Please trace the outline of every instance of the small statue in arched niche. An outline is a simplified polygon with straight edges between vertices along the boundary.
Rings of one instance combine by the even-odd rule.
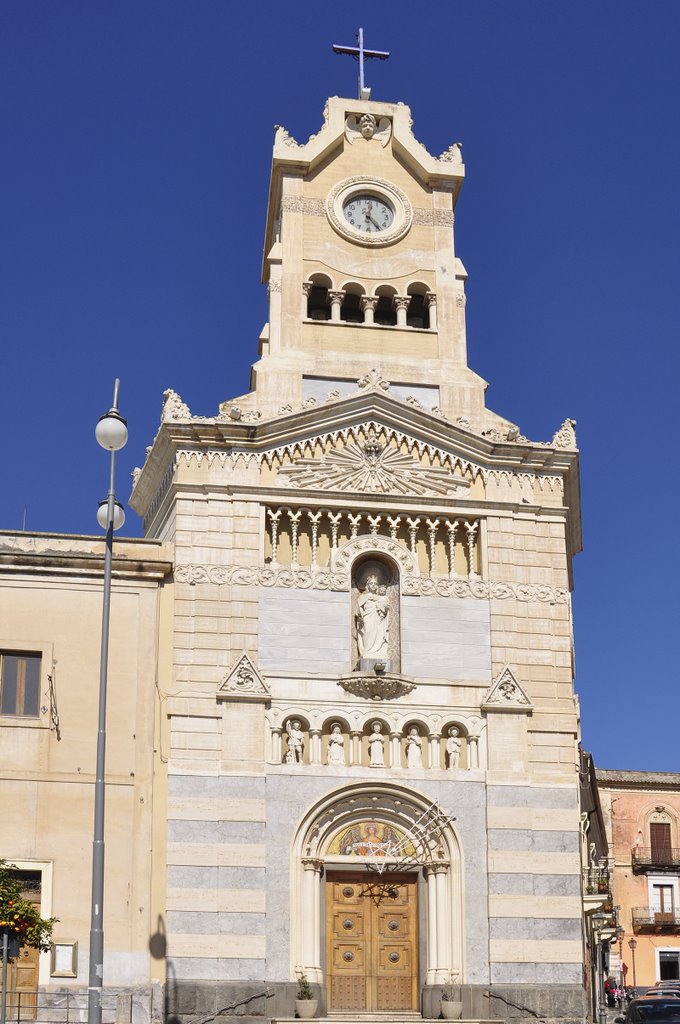
[[[327,764],[330,766],[345,766],[345,760],[344,739],[341,727],[339,723],[336,722],[332,724],[328,739],[328,745]]]
[[[446,743],[446,750],[448,758],[448,769],[456,769],[460,767],[461,740],[459,737],[459,729],[453,725],[448,731],[448,737]]]
[[[355,665],[362,671],[390,672],[398,669],[398,638],[399,634],[398,615],[399,604],[398,593],[398,574],[379,559],[370,559],[360,563],[353,572],[354,636],[356,646]]]
[[[422,740],[418,729],[415,725],[410,727],[406,739],[407,768],[423,768],[422,749]]]
[[[384,747],[385,739],[382,733],[382,726],[380,722],[376,721],[372,723],[372,731],[368,739],[370,761],[369,767],[385,767],[384,752]]]
[[[288,721],[286,728],[288,736],[288,749],[285,756],[285,763],[290,764],[303,763],[304,745],[304,734],[302,730],[300,721],[296,719]]]

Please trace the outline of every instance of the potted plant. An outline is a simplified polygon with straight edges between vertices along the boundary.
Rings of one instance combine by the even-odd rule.
[[[309,1019],[314,1017],[316,1013],[318,1004],[318,999],[314,998],[312,990],[304,971],[298,970],[298,987],[295,1000],[296,1014],[300,1019]]]
[[[444,1019],[457,1020],[461,1018],[462,1012],[462,1002],[459,998],[459,986],[455,984],[455,979],[450,972],[442,989],[441,998],[441,1014]]]
[[[23,945],[45,952],[50,950],[52,931],[57,918],[41,919],[38,906],[22,896],[22,888],[15,865],[7,864],[5,860],[0,859],[0,952],[2,948],[4,934],[7,934],[9,958],[14,959]]]

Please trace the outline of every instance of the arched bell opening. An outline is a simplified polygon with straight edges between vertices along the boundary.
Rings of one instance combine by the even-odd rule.
[[[332,288],[332,280],[326,275],[318,273],[311,276],[304,286],[307,299],[306,317],[310,319],[320,321],[331,320],[331,310],[329,302],[329,292]]]
[[[397,293],[395,288],[387,285],[381,285],[376,290],[377,302],[374,314],[374,323],[387,326],[395,326],[397,322],[397,314],[393,304],[393,300]]]
[[[345,322],[352,323],[364,323],[364,311],[362,307],[362,297],[364,296],[365,290],[361,285],[353,282],[350,282],[343,285],[344,296],[340,311],[340,319]]]
[[[430,329],[430,307],[426,296],[431,295],[427,286],[424,283],[419,282],[408,285],[407,294],[410,298],[407,314],[407,325],[413,327],[424,329]]]

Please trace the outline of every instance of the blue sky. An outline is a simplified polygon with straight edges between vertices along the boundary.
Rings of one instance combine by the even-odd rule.
[[[331,43],[350,43],[363,24],[368,46],[392,51],[391,60],[367,65],[374,98],[411,105],[416,136],[435,154],[462,140],[467,176],[456,214],[456,247],[468,270],[469,364],[490,382],[487,402],[534,439],[548,439],[567,415],[576,419],[581,461],[585,551],[575,560],[574,615],[584,742],[600,766],[678,771],[678,531],[669,517],[678,500],[677,438],[680,7],[674,0],[594,0],[449,3],[430,8],[400,1],[366,3],[237,5],[221,0],[116,0],[5,0],[0,7],[0,351],[2,355],[0,422],[4,469],[0,486],[0,528],[29,530],[96,533],[95,509],[107,486],[107,458],[94,441],[94,423],[110,403],[114,376],[121,376],[121,408],[130,423],[130,442],[118,460],[117,491],[126,501],[131,471],[156,433],[164,388],[174,387],[197,415],[213,415],[220,401],[244,392],[266,310],[266,293],[259,281],[273,126],[280,122],[300,141],[319,129],[326,95],[355,95],[356,64],[331,52]],[[142,527],[130,510],[124,532],[139,536]]]

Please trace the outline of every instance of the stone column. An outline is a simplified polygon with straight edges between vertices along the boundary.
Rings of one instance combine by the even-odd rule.
[[[479,736],[475,735],[470,735],[468,738],[468,769],[475,769],[479,768],[479,753],[478,746]]]
[[[364,313],[364,324],[373,324],[375,311],[378,301],[378,296],[362,296],[360,302],[361,309]]]
[[[429,765],[430,769],[439,769],[441,766],[440,743],[441,734],[433,732],[429,734]]]
[[[361,765],[361,754],[360,739],[362,735],[362,732],[357,730],[350,731],[349,756],[349,766],[357,765]]]
[[[425,874],[427,886],[427,963],[426,984],[431,985],[436,984],[438,967],[437,952],[437,909],[436,878],[433,865],[425,865]]]
[[[402,327],[407,326],[407,311],[411,300],[411,296],[394,296],[392,302],[397,314],[397,326]]]
[[[282,764],[282,731],[281,727],[275,727],[272,729],[271,740],[271,759],[274,764]]]
[[[451,957],[451,937],[449,909],[447,905],[448,887],[448,864],[434,864],[433,869],[435,877],[436,900],[437,906],[437,921],[436,925],[437,939],[437,981],[444,984],[448,979]]]
[[[304,319],[308,318],[308,302],[313,286],[313,282],[303,282],[302,287],[302,318]]]
[[[402,767],[401,760],[401,736],[400,732],[390,731],[390,767],[394,768],[398,768]]]
[[[426,292],[425,297],[425,303],[429,312],[430,329],[435,330],[437,327],[437,300],[436,293],[432,292]]]
[[[341,318],[341,306],[345,296],[345,290],[328,290],[328,298],[331,308],[331,321],[336,322],[340,322]]]
[[[320,944],[320,879],[323,862],[315,858],[303,858],[302,898],[300,906],[301,940],[301,949],[303,961],[302,968],[311,983],[322,983]]]
[[[310,729],[310,764],[321,764],[321,729]]]

